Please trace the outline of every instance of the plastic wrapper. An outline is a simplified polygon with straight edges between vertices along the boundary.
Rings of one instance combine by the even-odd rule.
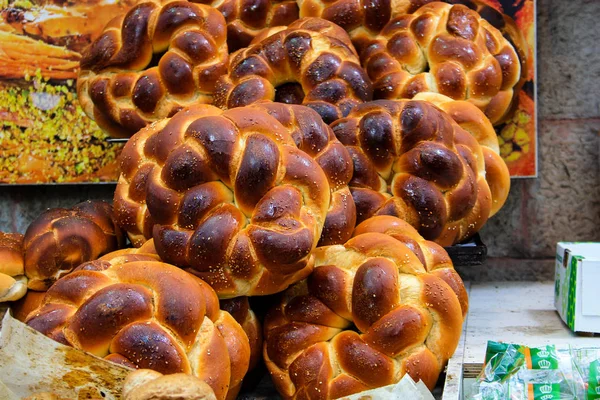
[[[485,366],[476,381],[472,399],[477,400],[589,400],[600,399],[600,348],[558,348],[552,344],[540,347],[529,347],[521,345],[492,342],[488,342]]]
[[[395,400],[400,399],[423,400],[435,400],[431,393],[422,381],[416,382],[407,374],[398,382],[399,383],[375,389],[366,391],[342,398],[339,400]]]

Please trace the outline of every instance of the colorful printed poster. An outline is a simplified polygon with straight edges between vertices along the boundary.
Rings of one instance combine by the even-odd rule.
[[[512,177],[537,177],[538,153],[536,100],[536,11],[535,0],[482,0],[492,7],[512,18],[516,27],[522,36],[522,43],[516,46],[521,54],[526,56],[525,81],[519,94],[517,106],[511,118],[503,124],[496,128],[500,144],[500,152],[507,164]]]
[[[79,61],[82,49],[98,36],[107,22],[115,16],[126,11],[134,4],[136,0],[92,0],[88,1],[40,0],[0,0],[0,184],[61,183],[114,181],[118,178],[117,157],[123,145],[107,142],[107,136],[94,122],[85,115],[76,99],[76,81]]]

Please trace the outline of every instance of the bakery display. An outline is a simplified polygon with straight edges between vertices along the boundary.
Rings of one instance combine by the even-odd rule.
[[[136,368],[149,368],[164,374],[181,373],[192,374],[207,383],[213,390],[217,399],[233,399],[248,367],[250,349],[247,336],[230,314],[220,310],[217,295],[206,283],[174,266],[157,261],[155,254],[145,254],[134,248],[128,258],[121,252],[82,264],[72,273],[59,280],[48,290],[40,307],[28,316],[26,322],[29,326],[58,341],[114,362]]]
[[[284,398],[332,399],[397,382],[407,372],[414,380],[422,380],[429,388],[433,388],[443,367],[458,345],[467,304],[464,287],[443,249],[433,243],[422,240],[404,221],[399,221],[392,235],[371,231],[371,227],[357,228],[357,234],[345,244],[322,247],[316,250],[315,269],[307,280],[290,288],[284,293],[281,301],[266,318],[264,358],[275,385]],[[444,270],[452,270],[448,275]]]
[[[299,19],[285,29],[263,39],[263,40],[233,54],[229,62],[227,74],[219,79],[215,95],[215,105],[222,108],[231,108],[249,105],[260,100],[269,100],[291,104],[302,104],[312,108],[319,113],[326,123],[330,123],[339,118],[348,114],[351,108],[372,98],[372,88],[370,80],[360,65],[357,54],[344,30],[326,20],[315,18]]]
[[[216,79],[225,73],[227,60],[226,27],[224,18],[216,9],[205,5],[179,1],[144,0],[135,5],[128,13],[112,20],[105,28],[103,32],[83,53],[77,85],[79,100],[86,114],[96,121],[100,127],[116,137],[127,137],[152,122],[172,115],[187,105],[211,102]]]
[[[200,277],[212,286],[221,298],[274,293],[307,276],[313,265],[312,251],[318,242],[330,201],[330,191],[326,176],[315,160],[297,148],[289,130],[267,113],[256,108],[239,108],[223,111],[211,106],[197,105],[148,127],[137,134],[127,143],[121,158],[122,173],[115,194],[114,203],[117,222],[131,235],[132,241],[139,243],[152,235],[158,253],[162,259]]]
[[[15,300],[26,292],[25,273],[31,293],[10,307],[18,319],[55,341],[133,369],[123,387],[123,399],[232,399],[256,386],[267,370],[283,399],[333,399],[396,383],[407,374],[433,388],[459,341],[469,302],[465,287],[444,247],[467,241],[506,203],[511,181],[493,126],[510,118],[522,81],[524,61],[515,28],[501,13],[476,0],[437,2],[422,0],[371,3],[360,0],[142,0],[107,25],[84,51],[73,41],[73,59],[53,52],[52,43],[39,48],[39,52],[81,64],[77,86],[83,110],[113,137],[127,140],[119,159],[120,174],[112,204],[86,201],[70,209],[47,210],[30,225],[20,247],[19,236],[0,236],[0,301]]]
[[[521,82],[521,65],[517,52],[509,41],[504,38],[500,32],[474,11],[465,6],[436,2],[423,6],[413,13],[400,16],[390,21],[374,39],[366,42],[360,54],[362,64],[373,82],[375,99],[413,98],[418,92],[438,92],[457,100],[467,100],[483,110],[493,125],[503,121],[512,109],[514,99],[517,91],[515,87]]]
[[[353,173],[353,166],[351,157],[345,146],[336,138],[331,129],[314,110],[304,106],[269,102],[256,103],[256,107],[267,112],[288,129],[297,147],[315,159],[326,175],[330,186],[331,198],[318,246],[344,243],[350,238],[352,231],[356,225],[356,208],[348,186]]]
[[[16,233],[10,233],[0,232],[0,303],[8,301],[14,301],[23,297],[27,290],[27,278],[25,278],[23,252],[23,235]]]
[[[181,373],[177,373],[168,375],[164,375],[156,371],[145,369],[141,369],[133,372],[128,375],[123,387],[123,400],[180,400],[184,399],[197,400],[216,400],[217,398],[211,387],[203,381],[192,375]]]
[[[25,234],[23,245],[24,251],[25,273],[29,280],[28,285],[29,289],[41,291],[47,290],[57,279],[69,273],[76,267],[83,262],[94,260],[100,256],[123,247],[124,243],[124,234],[113,220],[112,206],[108,203],[103,201],[87,201],[78,204],[69,209],[60,208],[50,209],[44,212],[29,225]]]
[[[356,107],[349,116],[333,123],[332,128],[337,137],[348,149],[352,156],[354,164],[354,174],[350,184],[357,211],[358,223],[374,215],[392,215],[402,218],[415,227],[424,238],[435,241],[444,246],[452,245],[470,237],[482,227],[490,215],[492,204],[490,189],[485,176],[485,163],[482,150],[476,139],[460,127],[446,114],[429,102],[405,100],[379,100]]]

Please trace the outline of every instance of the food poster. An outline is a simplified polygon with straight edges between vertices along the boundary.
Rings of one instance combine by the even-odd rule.
[[[98,36],[107,22],[133,5],[136,0],[91,0],[87,1],[41,0],[0,0],[0,143],[0,184],[103,182],[117,181],[118,175],[117,158],[124,144],[107,142],[108,136],[83,112],[77,100],[75,81],[82,49]],[[497,128],[501,152],[513,177],[531,177],[537,174],[537,147],[535,93],[535,0],[483,0],[489,5],[513,18],[512,26],[520,31],[523,39],[519,51],[527,55],[527,64],[523,87],[518,96],[518,104],[511,118]]]
[[[535,0],[483,0],[489,5],[513,19],[515,25],[512,29],[518,29],[522,37],[522,43],[515,46],[521,54],[526,57],[526,65],[523,78],[524,83],[518,95],[516,107],[511,117],[501,125],[495,127],[499,140],[501,157],[506,161],[512,177],[537,177],[538,153],[537,128],[536,95],[536,23]],[[506,21],[507,25],[505,29],[510,32],[512,21]]]
[[[0,0],[0,124],[0,184],[99,182],[116,181],[118,177],[117,157],[123,145],[107,142],[107,135],[89,118],[85,115],[77,100],[76,87],[79,60],[83,49],[101,33],[106,23],[118,14],[125,12],[134,4],[136,0],[90,0],[86,1],[42,0]]]

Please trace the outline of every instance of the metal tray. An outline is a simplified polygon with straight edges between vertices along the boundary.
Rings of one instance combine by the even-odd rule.
[[[447,247],[444,248],[448,253],[455,267],[461,267],[482,265],[485,261],[487,257],[487,246],[482,241],[478,233],[471,238],[464,242]]]

